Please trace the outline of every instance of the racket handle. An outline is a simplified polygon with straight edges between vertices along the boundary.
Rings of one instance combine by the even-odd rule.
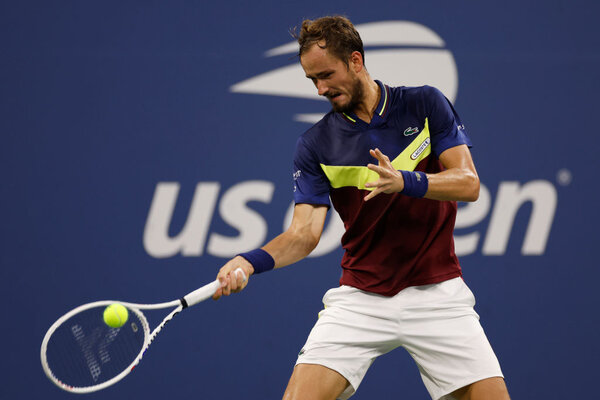
[[[184,308],[192,306],[213,296],[216,291],[218,290],[221,285],[218,279],[186,295],[180,300],[183,307]],[[236,274],[241,274],[245,282],[247,279],[246,275],[242,269],[240,267],[233,272]]]

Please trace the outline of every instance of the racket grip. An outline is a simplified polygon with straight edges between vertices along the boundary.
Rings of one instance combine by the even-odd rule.
[[[220,281],[216,280],[184,296],[181,300],[184,309],[185,308],[194,305],[209,298],[217,291],[220,286]]]
[[[180,300],[183,307],[184,308],[192,306],[213,296],[216,291],[218,290],[221,285],[218,279],[186,295]],[[234,271],[235,274],[241,274],[245,282],[247,280],[247,276],[241,268],[239,268]]]

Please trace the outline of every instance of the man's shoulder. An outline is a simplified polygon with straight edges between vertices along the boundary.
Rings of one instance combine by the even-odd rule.
[[[421,86],[415,86],[411,87],[407,86],[394,87],[390,88],[391,96],[391,107],[394,113],[399,112],[406,114],[413,114],[421,118],[429,116],[433,110],[438,109],[440,105],[445,105],[447,100],[443,93],[438,89],[432,86],[426,85]]]
[[[436,88],[432,86],[426,85],[420,86],[404,86],[392,87],[388,86],[392,95],[393,99],[401,99],[405,101],[414,101],[420,99],[426,98],[432,96],[437,96],[440,91]]]
[[[301,135],[300,139],[311,141],[323,136],[327,132],[336,127],[339,123],[336,117],[336,113],[332,110],[326,114],[317,122],[308,129]]]

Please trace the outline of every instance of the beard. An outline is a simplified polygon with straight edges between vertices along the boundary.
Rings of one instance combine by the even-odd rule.
[[[352,112],[359,105],[363,98],[363,88],[360,80],[357,77],[354,81],[350,90],[349,97],[349,101],[345,104],[337,104],[333,103],[331,98],[329,99],[333,109],[335,112],[346,113]]]

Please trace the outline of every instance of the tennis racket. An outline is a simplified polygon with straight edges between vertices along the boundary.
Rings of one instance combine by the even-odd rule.
[[[99,301],[82,305],[70,311],[58,319],[48,330],[41,344],[41,361],[43,369],[49,379],[61,389],[75,393],[87,393],[101,390],[121,380],[138,365],[149,346],[166,324],[185,308],[192,306],[211,297],[220,288],[220,282],[216,280],[176,300],[155,304],[139,304],[116,301]],[[116,303],[120,304],[128,310],[127,320],[120,328],[112,328],[104,322],[103,314],[106,307]],[[151,310],[175,307],[152,332],[142,310]],[[239,267],[234,273],[242,275],[244,282],[248,278]]]

